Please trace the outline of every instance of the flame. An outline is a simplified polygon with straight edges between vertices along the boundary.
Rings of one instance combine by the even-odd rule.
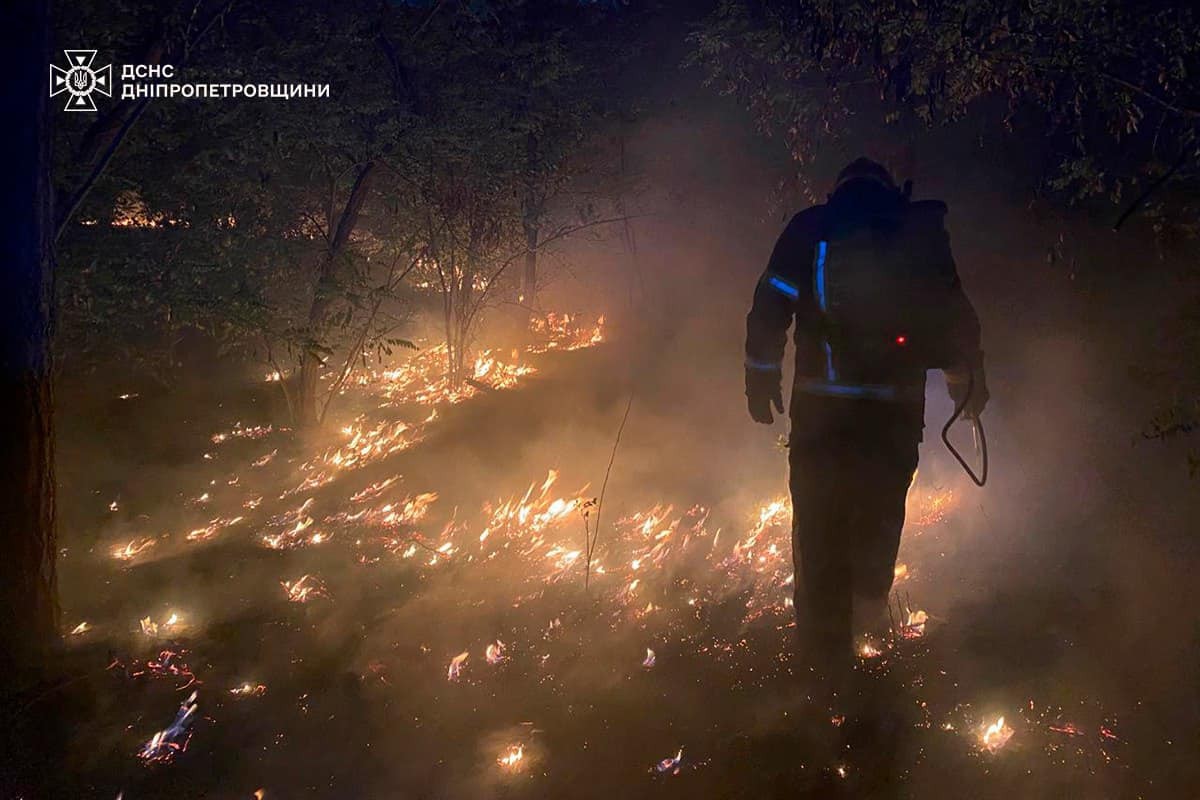
[[[171,633],[170,629],[177,629],[183,627],[183,621],[181,616],[176,612],[172,611],[162,623],[155,622],[149,615],[139,620],[140,627],[143,634],[152,637],[156,637]]]
[[[548,535],[582,509],[585,504],[580,492],[573,496],[551,498],[550,492],[558,478],[558,472],[552,469],[540,486],[532,483],[520,500],[515,498],[484,506],[484,513],[488,521],[478,539],[479,546],[491,548],[493,552],[515,546],[521,555],[531,558],[539,558],[550,564],[551,571],[547,580],[556,580],[578,561],[583,551],[547,540]]]
[[[580,546],[596,505],[581,491],[565,491],[558,472],[551,468],[534,481],[499,490],[478,518],[464,513],[464,522],[446,522],[447,511],[435,492],[407,493],[399,475],[389,476],[382,461],[424,439],[437,415],[431,413],[421,422],[382,421],[364,413],[351,420],[323,446],[293,461],[289,453],[266,473],[241,473],[247,490],[266,491],[266,485],[254,485],[295,469],[299,471],[271,497],[291,498],[264,523],[246,511],[265,546],[281,550],[333,542],[332,548],[352,541],[361,563],[370,563],[362,548],[381,545],[401,569],[415,573],[414,584],[429,573],[428,566],[454,563],[456,578],[472,565],[496,559],[496,574],[519,575],[523,587],[513,606],[549,594],[544,584],[580,578],[589,559],[592,591],[614,605],[613,624],[636,623],[655,613],[655,623],[671,624],[676,611],[703,621],[707,609],[734,595],[746,623],[768,613],[791,620],[789,604],[795,579],[790,550],[790,503],[787,497],[769,497],[723,531],[707,528],[708,512],[701,508],[684,509],[662,502],[621,517],[605,515],[604,541],[596,554]],[[393,370],[357,376],[351,388],[363,387],[390,404],[456,403],[483,390],[471,384],[452,389],[443,376],[445,351],[430,347]],[[593,329],[568,316],[549,315],[534,324],[548,342],[530,349],[569,350],[603,341],[602,319]],[[483,350],[467,370],[476,382],[499,388],[515,385],[535,370],[516,355]],[[321,579],[309,574],[281,584],[289,601],[303,603],[329,594]],[[254,440],[273,434],[269,427],[235,426],[212,436],[212,444],[227,446],[218,459],[227,457],[234,438]],[[202,541],[244,518],[217,518],[186,535],[189,541]],[[906,636],[922,636],[928,616],[919,611],[907,613],[902,624]],[[480,653],[491,666],[508,660],[507,646],[497,639]],[[213,505],[230,500],[254,509],[263,498],[232,499],[227,489],[213,489]],[[465,652],[449,661],[447,680],[460,680],[469,655]],[[864,658],[878,657],[894,645],[865,642],[859,652]],[[141,626],[148,636],[158,636],[165,625],[146,618]],[[731,653],[736,641],[700,645],[707,651]],[[337,490],[315,499],[311,490],[340,480]],[[643,668],[655,668],[656,652],[646,647]],[[278,457],[276,449],[252,462],[262,467]],[[930,502],[940,508],[947,507],[952,496],[948,492]],[[336,496],[350,501],[333,510],[324,506]],[[895,580],[910,576],[909,567],[898,564]],[[546,634],[551,637],[562,624],[557,622]],[[471,674],[483,681],[486,668]],[[259,453],[266,445],[246,445]]]
[[[315,500],[311,497],[304,501],[300,507],[270,519],[267,527],[275,529],[271,532],[262,534],[260,538],[263,544],[269,548],[277,550],[294,549],[308,543],[317,544],[323,540],[312,541],[314,534],[306,534],[307,529],[315,522],[308,512]]]
[[[400,366],[378,372],[365,373],[359,378],[358,385],[374,395],[381,395],[390,405],[411,404],[428,406],[456,404],[475,396],[483,389],[506,389],[517,385],[521,378],[537,372],[533,366],[519,363],[519,353],[514,351],[506,362],[492,350],[482,350],[473,362],[469,379],[457,385],[453,384],[446,370],[448,358],[446,344],[441,344],[421,350]]]
[[[989,752],[995,752],[1004,747],[1014,734],[1014,730],[1005,723],[1005,718],[1001,716],[992,724],[983,726],[981,731],[979,740],[981,748]]]
[[[516,744],[508,747],[497,760],[497,764],[507,769],[514,770],[521,767],[524,756],[524,744]]]
[[[674,757],[662,759],[655,767],[656,771],[660,773],[665,773],[670,772],[674,774],[679,774],[681,767],[683,753],[683,749],[681,746]]]
[[[361,415],[340,430],[345,441],[340,445],[328,449],[316,457],[302,464],[299,469],[307,475],[299,484],[285,491],[280,495],[282,499],[327,485],[335,480],[338,473],[361,468],[408,449],[423,439],[425,429],[438,415],[434,409],[424,420],[414,423],[403,421],[382,421],[369,428],[365,415]]]
[[[125,561],[131,561],[139,555],[153,547],[157,544],[157,539],[150,537],[144,537],[131,540],[125,544],[114,547],[111,551],[112,557],[118,560]]]
[[[480,391],[508,389],[518,385],[522,379],[537,372],[536,368],[521,361],[521,353],[514,350],[505,355],[496,350],[481,350],[470,367],[470,377],[455,386],[447,373],[448,352],[445,343],[419,350],[400,365],[386,369],[361,373],[354,383],[356,388],[383,398],[388,405],[411,404],[429,406],[456,404],[476,396]],[[585,324],[579,316],[552,313],[531,320],[531,331],[537,342],[526,349],[533,354],[556,350],[575,350],[597,344],[604,340],[604,318],[600,317],[593,326]]]
[[[656,654],[652,649],[648,648],[646,650],[646,655],[642,663],[643,668],[649,669],[654,667],[656,663]]]
[[[331,595],[323,581],[318,577],[310,574],[306,574],[294,581],[285,581],[281,583],[290,602],[301,603],[306,603],[315,598],[331,599]]]
[[[496,665],[506,660],[505,652],[506,646],[502,641],[498,640],[495,642],[487,645],[485,652],[485,659],[488,664]]]
[[[210,439],[213,444],[220,444],[232,438],[255,440],[266,437],[275,431],[272,425],[260,426],[243,426],[239,420],[231,430],[212,435]]]
[[[553,350],[562,351],[571,351],[593,346],[604,341],[605,316],[598,317],[594,325],[589,325],[583,321],[581,315],[561,314],[550,312],[543,316],[533,317],[530,322],[531,333],[540,341],[529,348],[531,353],[542,353]]]
[[[462,673],[463,667],[469,656],[469,652],[465,651],[451,659],[447,672],[448,680],[452,681],[456,681],[460,679]]]
[[[928,616],[926,612],[922,610],[913,611],[911,610],[907,612],[905,623],[901,624],[900,633],[902,638],[909,639],[921,638],[924,635]]]
[[[219,517],[211,520],[204,526],[190,531],[185,537],[187,541],[192,542],[208,541],[214,537],[221,531],[238,523],[245,519],[241,516],[229,518],[223,518]]]
[[[387,528],[395,528],[412,525],[425,518],[438,496],[437,492],[427,492],[412,496],[408,496],[395,503],[387,503],[376,508],[366,509],[356,512],[341,512],[326,518],[325,522],[332,523],[351,524]]]
[[[356,504],[377,497],[387,489],[401,479],[401,476],[395,475],[384,480],[372,483],[350,497],[350,502]]]
[[[191,738],[191,726],[198,708],[197,699],[197,692],[193,691],[189,697],[181,704],[172,723],[166,728],[155,733],[147,743],[138,751],[138,756],[145,764],[168,764],[180,753],[185,752]]]
[[[251,462],[251,465],[256,468],[264,466],[272,461],[278,452],[277,448]]]

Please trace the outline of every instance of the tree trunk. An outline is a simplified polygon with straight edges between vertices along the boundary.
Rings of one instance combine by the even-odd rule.
[[[37,676],[48,666],[48,657],[58,639],[58,613],[56,587],[52,369],[53,239],[54,224],[50,164],[50,118],[47,77],[51,56],[47,3],[14,3],[4,26],[8,42],[3,48],[5,105],[17,123],[11,128],[0,218],[7,229],[0,239],[0,399],[5,430],[0,436],[0,463],[5,477],[0,493],[0,689],[12,689]]]
[[[537,224],[527,219],[524,223],[524,230],[526,238],[526,251],[524,255],[524,266],[521,284],[521,302],[527,308],[532,310],[535,306],[536,298],[537,264],[537,250],[539,239],[539,228]]]
[[[360,169],[331,238],[328,251],[322,258],[308,318],[309,342],[302,354],[297,386],[296,423],[302,427],[316,427],[321,421],[322,405],[318,396],[318,377],[323,364],[319,349],[319,340],[332,305],[337,276],[338,262],[356,225],[376,167],[375,161],[369,161]]]
[[[544,201],[539,195],[536,182],[538,167],[538,143],[536,135],[529,133],[526,142],[526,182],[525,193],[522,204],[522,224],[526,239],[526,249],[521,280],[520,301],[525,310],[523,323],[527,329],[532,309],[536,307],[537,274],[537,250],[539,239],[540,222],[542,217]]]

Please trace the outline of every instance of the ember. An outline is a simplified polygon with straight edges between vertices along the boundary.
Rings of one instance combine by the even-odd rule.
[[[220,444],[232,438],[250,439],[252,440],[259,439],[271,434],[274,430],[271,425],[261,426],[252,426],[244,427],[238,421],[230,431],[215,434],[210,437],[213,444]]]
[[[1068,722],[1060,725],[1051,724],[1048,727],[1050,731],[1074,737],[1077,736],[1083,736],[1085,732],[1073,723]]]
[[[142,662],[133,660],[128,666],[115,658],[108,666],[109,670],[121,669],[130,679],[171,677],[179,681],[176,689],[181,691],[203,682],[197,678],[188,664],[184,661],[187,651],[182,649],[178,650],[162,649],[157,656]]]
[[[952,489],[938,487],[930,490],[919,490],[915,492],[910,492],[909,503],[909,509],[907,525],[919,529],[935,526],[943,522],[955,503],[956,497]]]

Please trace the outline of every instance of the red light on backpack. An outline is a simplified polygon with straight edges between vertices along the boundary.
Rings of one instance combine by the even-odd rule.
[[[895,343],[900,346],[904,346],[907,342],[907,337],[904,335],[898,335],[895,339]]]

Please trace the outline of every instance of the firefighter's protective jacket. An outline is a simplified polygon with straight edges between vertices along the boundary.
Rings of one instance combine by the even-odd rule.
[[[923,408],[925,368],[943,368],[951,382],[965,374],[982,370],[979,321],[961,286],[944,223],[947,205],[935,200],[912,202],[898,192],[870,181],[853,181],[840,187],[826,203],[814,206],[794,216],[778,240],[765,271],[757,285],[747,324],[746,353],[747,391],[751,394],[774,381],[779,385],[788,329],[795,322],[795,371],[792,409],[795,414],[796,395],[804,393],[851,398],[874,396],[864,389],[887,389],[890,399],[907,400]],[[815,289],[814,271],[823,268],[825,241],[832,231],[877,224],[890,226],[889,246],[903,251],[893,254],[919,272],[924,282],[941,287],[937,302],[926,303],[930,322],[921,329],[937,342],[915,342],[929,353],[923,366],[912,363],[890,376],[887,387],[861,387],[829,380],[827,345],[822,336],[826,318]],[[897,336],[900,345],[906,345],[905,336]]]

